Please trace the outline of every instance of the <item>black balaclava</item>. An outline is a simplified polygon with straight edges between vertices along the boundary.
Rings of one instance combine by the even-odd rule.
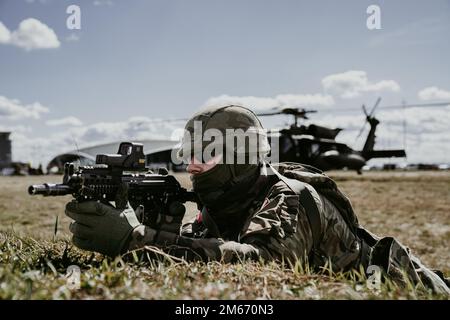
[[[265,181],[264,177],[260,177],[260,165],[256,164],[217,164],[215,167],[203,173],[191,176],[193,188],[213,219],[222,235],[235,235],[242,227],[249,214],[248,210],[260,193]]]

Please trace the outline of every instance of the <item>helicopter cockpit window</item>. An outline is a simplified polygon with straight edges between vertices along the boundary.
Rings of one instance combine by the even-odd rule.
[[[286,153],[292,149],[293,145],[293,144],[291,140],[292,139],[288,139],[284,138],[285,139],[281,139],[281,151],[284,153]]]
[[[311,155],[318,155],[320,150],[320,148],[319,144],[315,143],[313,144],[311,144],[311,148],[310,151]]]

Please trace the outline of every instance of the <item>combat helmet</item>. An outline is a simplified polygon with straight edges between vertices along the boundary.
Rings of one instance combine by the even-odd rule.
[[[222,153],[224,163],[230,163],[230,161],[246,161],[259,161],[267,155],[271,151],[266,132],[259,119],[253,111],[245,107],[238,105],[222,105],[209,107],[193,115],[186,125],[180,148],[178,149],[177,156],[185,162],[189,162],[193,156],[200,161],[206,162],[209,157],[217,155],[217,152]]]

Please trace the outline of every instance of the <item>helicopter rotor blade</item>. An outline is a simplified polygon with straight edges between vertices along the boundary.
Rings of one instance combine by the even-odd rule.
[[[357,140],[361,135],[363,133],[366,126],[366,123],[368,122],[365,121],[358,134],[355,140]]]
[[[364,130],[370,118],[371,118],[375,111],[381,101],[381,97],[378,97],[378,98],[375,103],[371,110],[370,114],[367,113],[367,110],[364,104],[362,106],[363,111],[366,116],[366,118],[363,125],[360,130],[355,140],[355,141],[360,137]]]
[[[429,103],[417,104],[410,104],[398,105],[384,106],[379,108],[386,109],[397,109],[406,108],[425,107],[423,108],[432,107],[443,107],[450,106],[450,101],[448,102]]]
[[[288,115],[292,115],[296,117],[306,118],[305,117],[306,114],[311,113],[315,113],[318,111],[316,110],[306,110],[302,108],[301,109],[297,108],[284,108],[282,109],[278,109],[278,111],[272,112],[268,112],[256,113],[257,116],[268,116],[284,114]]]
[[[363,103],[362,108],[364,113],[366,117],[369,116],[367,112],[367,110],[364,104]]]
[[[379,106],[378,109],[393,109],[414,108],[428,108],[441,107],[445,107],[450,106],[450,101],[448,102],[427,103],[417,104],[393,105],[383,106]],[[336,108],[332,109],[323,109],[320,111],[333,112],[341,112],[356,111],[360,109],[358,108]]]
[[[280,111],[276,112],[268,113],[256,113],[257,116],[268,116],[275,115],[284,114]]]
[[[375,103],[369,115],[369,117],[371,117],[375,111],[375,110],[378,106],[381,101],[381,97],[378,97],[378,98]]]
[[[355,139],[355,141],[359,138],[364,131],[365,127],[367,123],[367,118],[368,116],[366,111],[365,110],[364,106],[363,104],[364,111],[366,115],[366,121],[365,119],[364,123]]]

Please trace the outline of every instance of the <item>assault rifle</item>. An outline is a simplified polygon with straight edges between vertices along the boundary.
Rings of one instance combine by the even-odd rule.
[[[105,203],[116,201],[118,192],[122,192],[125,186],[128,200],[133,209],[143,205],[143,215],[140,219],[143,224],[153,227],[157,227],[162,215],[172,216],[177,220],[181,221],[185,213],[185,202],[195,202],[199,208],[200,203],[195,193],[182,188],[179,182],[164,168],[159,168],[158,173],[146,172],[143,145],[139,143],[121,142],[117,154],[100,154],[96,156],[96,165],[75,167],[74,163],[65,163],[64,168],[63,184],[52,184],[30,185],[27,192],[31,195],[56,196],[71,195],[79,201],[95,200]]]

